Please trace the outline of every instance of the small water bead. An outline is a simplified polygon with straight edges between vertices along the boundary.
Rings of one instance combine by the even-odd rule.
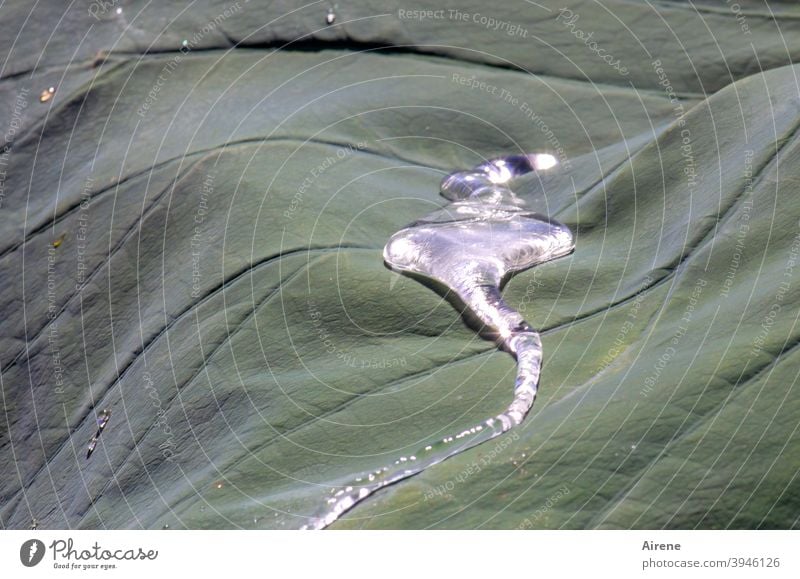
[[[42,91],[39,98],[40,102],[44,103],[50,101],[53,96],[55,92],[56,88],[52,86]]]
[[[335,21],[336,20],[336,16],[332,9],[329,9],[326,16],[326,22],[328,25],[332,25]]]

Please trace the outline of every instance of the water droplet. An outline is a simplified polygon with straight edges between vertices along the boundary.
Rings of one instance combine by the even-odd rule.
[[[170,529],[170,525],[167,523],[166,523],[162,526],[162,530],[166,530]]]
[[[41,103],[48,102],[52,98],[55,92],[55,87],[52,86],[42,91],[40,95],[39,99]]]
[[[117,15],[121,15],[123,11],[123,10],[121,7],[117,7],[115,12],[116,12]]]
[[[223,488],[223,483],[221,482],[219,482],[215,484],[215,488],[218,489],[218,490]]]
[[[326,16],[326,22],[328,25],[332,25],[335,21],[336,20],[336,16],[332,9],[329,9],[329,10]]]
[[[182,44],[183,47],[188,47],[189,43],[188,40],[184,39],[181,44]]]

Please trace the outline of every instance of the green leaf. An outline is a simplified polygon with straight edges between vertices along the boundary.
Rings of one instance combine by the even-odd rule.
[[[499,413],[511,398],[515,361],[467,328],[458,313],[429,288],[387,270],[380,253],[391,233],[447,202],[437,195],[441,177],[494,155],[563,150],[560,170],[518,179],[514,190],[576,232],[575,254],[515,276],[505,290],[507,301],[543,332],[544,365],[538,402],[522,427],[377,493],[346,514],[333,528],[790,528],[797,527],[800,407],[796,397],[800,252],[798,68],[788,65],[799,46],[793,5],[773,2],[774,15],[749,7],[745,24],[728,10],[680,3],[572,5],[570,19],[555,6],[462,4],[461,13],[420,19],[354,2],[340,8],[334,26],[324,24],[328,6],[205,2],[175,8],[134,3],[92,19],[83,6],[63,14],[18,3],[0,8],[0,19],[16,32],[0,43],[8,58],[0,73],[0,127],[7,127],[0,202],[0,372],[4,418],[0,425],[0,524],[8,528],[127,528],[299,528],[322,507],[331,489],[390,463],[404,453]],[[84,457],[101,409],[113,412],[90,460]],[[627,76],[604,61],[575,31],[582,31],[625,65]],[[57,88],[51,100],[38,102],[49,85]]]

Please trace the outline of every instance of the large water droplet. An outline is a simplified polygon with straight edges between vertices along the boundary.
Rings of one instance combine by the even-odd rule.
[[[549,154],[509,156],[488,161],[471,170],[452,173],[443,180],[440,193],[453,202],[394,234],[384,247],[384,260],[393,270],[431,280],[457,297],[463,309],[486,337],[495,340],[516,358],[518,367],[512,402],[504,412],[458,434],[445,437],[424,447],[409,457],[401,457],[367,477],[333,491],[321,515],[312,519],[305,528],[318,529],[328,526],[346,511],[378,489],[408,477],[461,452],[493,438],[520,424],[532,406],[537,393],[542,355],[540,335],[502,299],[501,286],[511,274],[569,254],[575,248],[572,232],[564,225],[532,210],[507,187],[512,179],[522,174],[549,169],[557,164],[556,158]]]

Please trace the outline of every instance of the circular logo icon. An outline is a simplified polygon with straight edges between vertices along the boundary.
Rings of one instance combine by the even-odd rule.
[[[43,542],[37,539],[30,539],[23,543],[20,549],[20,559],[23,565],[27,567],[33,567],[40,563],[44,556],[45,552],[45,546]]]

